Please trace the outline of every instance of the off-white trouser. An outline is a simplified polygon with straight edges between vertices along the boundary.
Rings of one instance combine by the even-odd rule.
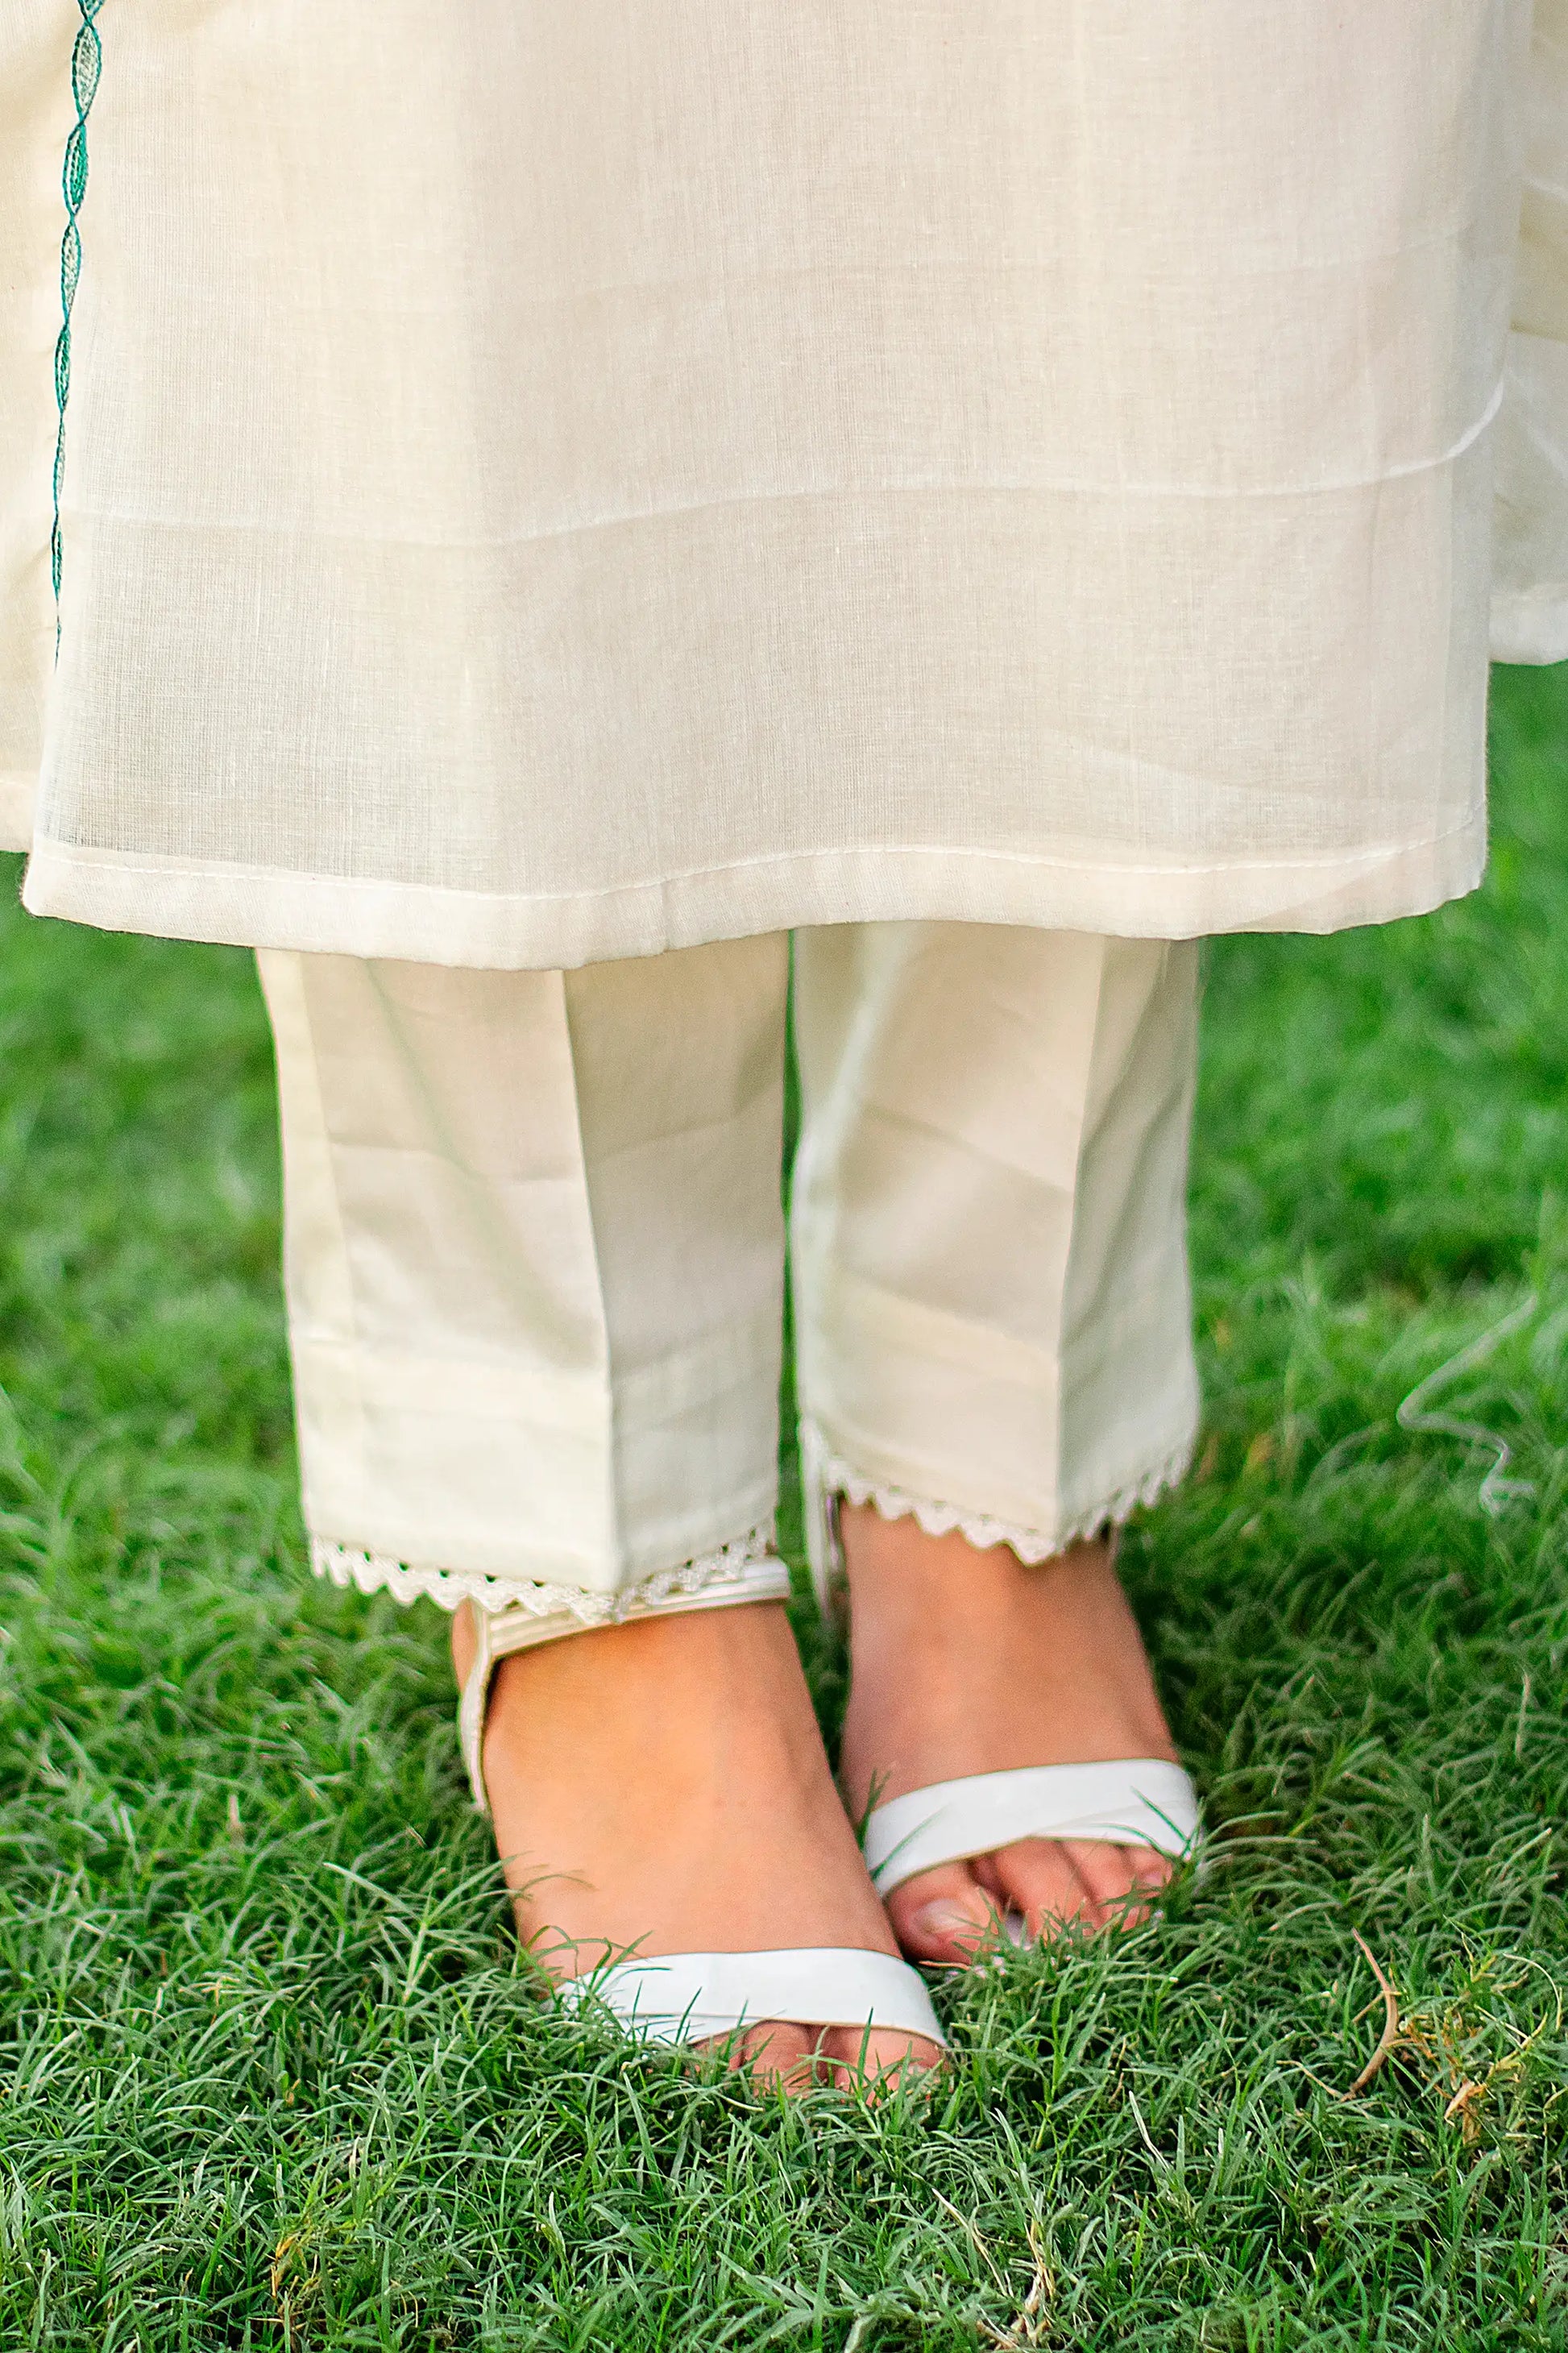
[[[784,1273],[781,1174],[790,941],[776,934],[564,972],[505,972],[268,952],[259,960],[277,1039],[286,1171],[286,1274],[306,1514],[321,1570],[407,1595],[570,1608],[590,1621],[725,1577],[779,1590],[772,1560]],[[963,923],[836,926],[795,937],[802,1132],[794,1187],[795,1323],[804,1462],[815,1493],[840,1492],[1042,1558],[1152,1495],[1184,1466],[1196,1421],[1183,1204],[1195,1032],[1194,947]]]

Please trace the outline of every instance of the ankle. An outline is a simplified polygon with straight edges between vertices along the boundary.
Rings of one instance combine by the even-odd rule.
[[[1026,1565],[1005,1546],[978,1550],[959,1535],[930,1536],[912,1521],[882,1522],[870,1509],[849,1509],[843,1523],[851,1609],[853,1672],[843,1744],[843,1777],[852,1805],[862,1805],[880,1778],[889,1797],[931,1779],[1041,1763],[1100,1760],[1130,1756],[1176,1757],[1141,1638],[1105,1542],[1079,1542],[1045,1564]]]
[[[1108,1546],[1095,1540],[1080,1542],[1046,1562],[1026,1564],[1005,1544],[979,1548],[956,1531],[932,1536],[912,1516],[884,1520],[872,1506],[844,1506],[840,1523],[851,1609],[858,1629],[899,1633],[905,1640],[942,1639],[955,1621],[967,1630],[1002,1628],[1050,1601],[1070,1609],[1084,1589],[1117,1586]]]
[[[801,1945],[891,1951],[890,1935],[836,1794],[793,1638],[781,1604],[762,1602],[679,1613],[575,1635],[503,1657],[493,1680],[483,1740],[484,1779],[500,1853],[515,1894],[519,1928],[553,1973],[571,1975],[608,1951],[760,1951]]]
[[[788,1741],[802,1713],[798,1661],[782,1604],[761,1602],[713,1610],[680,1612],[584,1632],[510,1655],[498,1665],[488,1712],[487,1739],[500,1731],[530,1746],[665,1759],[686,1755],[720,1765],[724,1752]]]

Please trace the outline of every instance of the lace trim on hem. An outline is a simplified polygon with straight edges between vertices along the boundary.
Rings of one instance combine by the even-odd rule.
[[[802,1463],[824,1497],[837,1496],[858,1506],[870,1505],[885,1519],[913,1517],[924,1533],[936,1536],[957,1532],[979,1550],[1002,1544],[1010,1546],[1026,1565],[1038,1565],[1108,1526],[1120,1527],[1137,1509],[1149,1505],[1184,1475],[1190,1463],[1196,1440],[1189,1436],[1154,1465],[1049,1535],[863,1477],[828,1449],[818,1430],[805,1425],[803,1429]]]
[[[773,1529],[764,1523],[736,1541],[666,1571],[656,1572],[629,1588],[607,1594],[551,1582],[406,1565],[392,1557],[312,1537],[310,1560],[313,1573],[345,1589],[353,1588],[367,1595],[387,1590],[404,1606],[424,1597],[452,1612],[466,1599],[492,1613],[518,1607],[539,1618],[569,1615],[585,1628],[614,1624],[666,1602],[700,1595],[707,1588],[756,1573],[757,1586],[787,1589],[787,1569],[774,1550]]]

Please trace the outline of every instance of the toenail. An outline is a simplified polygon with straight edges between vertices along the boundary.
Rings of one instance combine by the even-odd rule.
[[[989,1914],[984,1921],[952,1899],[937,1899],[921,1908],[915,1915],[914,1926],[922,1933],[932,1937],[952,1936],[963,1934],[973,1936],[984,1934],[990,1924]]]

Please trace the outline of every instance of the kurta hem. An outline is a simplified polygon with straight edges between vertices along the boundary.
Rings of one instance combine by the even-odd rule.
[[[1485,809],[1478,808],[1461,826],[1413,844],[1378,845],[1329,858],[1135,864],[949,846],[853,847],[750,860],[611,890],[557,894],[489,892],[137,856],[40,839],[34,845],[22,896],[29,912],[106,929],[239,945],[494,969],[564,968],[820,923],[912,920],[996,923],[1125,937],[1183,939],[1242,929],[1321,933],[1423,913],[1477,887],[1485,866]]]
[[[1558,590],[1531,593],[1528,591],[1494,596],[1491,613],[1491,639],[1494,661],[1528,666],[1549,666],[1568,659],[1568,599]]]

